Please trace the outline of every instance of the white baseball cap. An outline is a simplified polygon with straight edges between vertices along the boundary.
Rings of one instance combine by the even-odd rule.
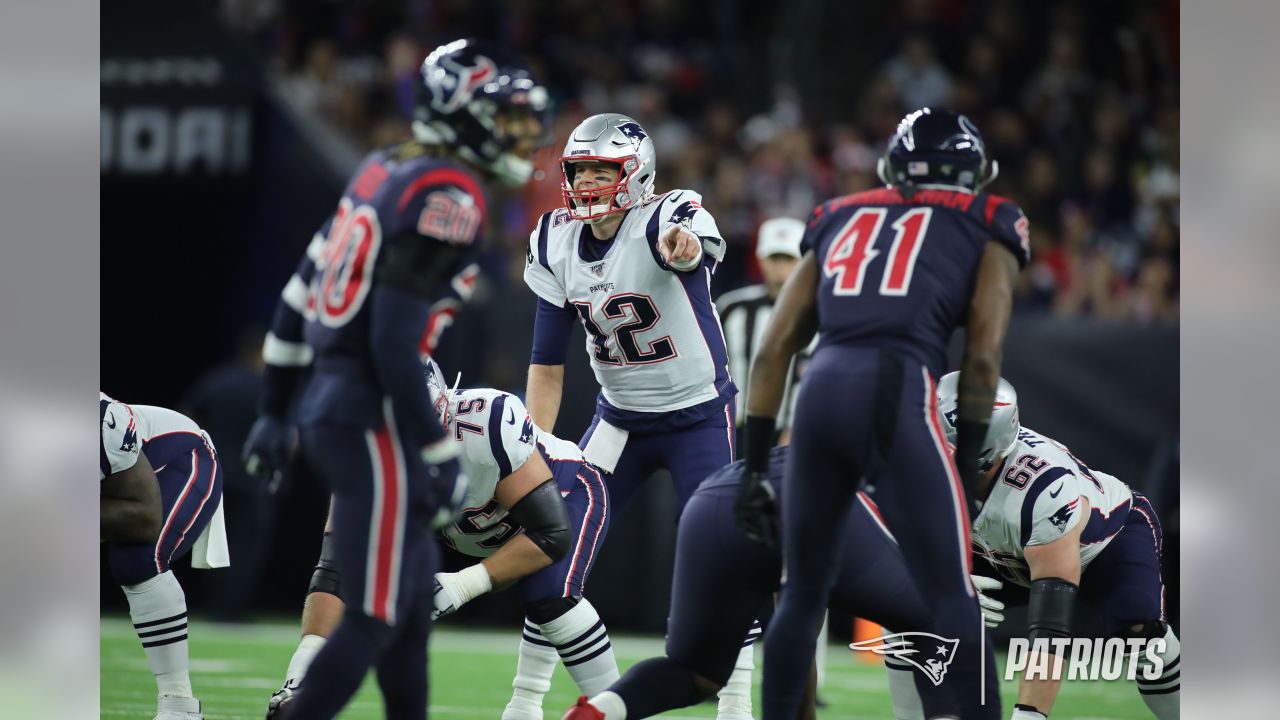
[[[800,243],[805,230],[805,223],[799,219],[785,218],[771,218],[761,225],[758,234],[756,249],[756,255],[758,259],[764,259],[770,256],[779,254],[797,258],[801,257]]]

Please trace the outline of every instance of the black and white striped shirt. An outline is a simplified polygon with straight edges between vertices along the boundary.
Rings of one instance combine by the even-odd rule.
[[[773,312],[775,299],[769,296],[765,284],[746,286],[726,293],[719,297],[716,303],[725,337],[729,363],[730,374],[740,391],[737,406],[736,421],[739,425],[745,420],[751,363],[764,336]],[[810,346],[796,356],[792,363],[777,420],[777,430],[789,427],[793,414],[799,377],[814,345]]]

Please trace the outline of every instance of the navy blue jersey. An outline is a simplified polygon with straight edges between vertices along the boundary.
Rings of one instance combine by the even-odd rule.
[[[388,388],[379,380],[372,336],[375,327],[370,297],[381,278],[391,273],[413,278],[411,292],[428,302],[448,293],[451,279],[470,264],[470,250],[482,229],[487,203],[479,182],[460,165],[422,153],[420,145],[408,144],[372,152],[352,178],[334,214],[322,229],[324,243],[307,254],[314,267],[306,287],[304,338],[315,355],[314,373],[299,411],[300,422],[334,422],[377,428],[383,420],[383,397],[399,392],[415,392],[421,388]],[[412,332],[423,334],[426,319],[421,317]]]
[[[814,250],[821,273],[818,300],[820,349],[826,345],[892,348],[926,365],[937,377],[945,366],[945,354],[952,331],[965,322],[977,267],[987,242],[993,240],[1007,247],[1024,267],[1029,259],[1029,222],[1015,203],[995,195],[943,189],[922,189],[905,199],[896,188],[884,188],[828,200],[814,210],[802,241],[802,251]]]

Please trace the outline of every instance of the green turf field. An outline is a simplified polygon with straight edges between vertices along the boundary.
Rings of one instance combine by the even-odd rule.
[[[196,620],[190,624],[192,683],[203,703],[206,720],[260,719],[271,692],[278,688],[297,640],[297,623],[263,623],[245,626],[216,625]],[[431,658],[431,716],[442,720],[480,718],[497,719],[509,696],[519,638],[517,628],[505,633],[454,629],[444,625],[433,634]],[[155,689],[143,652],[126,618],[103,618],[101,625],[101,717],[150,719],[154,713]],[[883,719],[891,716],[882,666],[853,660],[851,654],[831,647],[826,684],[821,694],[829,704],[818,717],[844,720]],[[1067,682],[1051,716],[1056,720],[1151,718],[1132,683],[1120,682]],[[613,642],[622,671],[635,662],[663,652],[660,638],[614,635]],[[565,671],[559,668],[546,704],[546,720],[558,720],[561,713],[576,698],[576,689]],[[361,720],[381,718],[380,699],[371,679],[341,717]],[[714,706],[706,705],[663,715],[667,718],[714,718]],[[1013,683],[1004,683],[1004,707],[1012,708]]]

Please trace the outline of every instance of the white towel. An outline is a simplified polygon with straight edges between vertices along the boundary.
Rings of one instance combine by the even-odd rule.
[[[218,505],[210,521],[204,530],[196,540],[192,548],[191,564],[193,568],[202,569],[212,569],[230,566],[230,559],[224,519],[222,498],[220,496]]]
[[[629,435],[628,431],[613,426],[601,418],[597,424],[583,452],[584,458],[589,462],[607,473],[613,473],[626,444]]]

